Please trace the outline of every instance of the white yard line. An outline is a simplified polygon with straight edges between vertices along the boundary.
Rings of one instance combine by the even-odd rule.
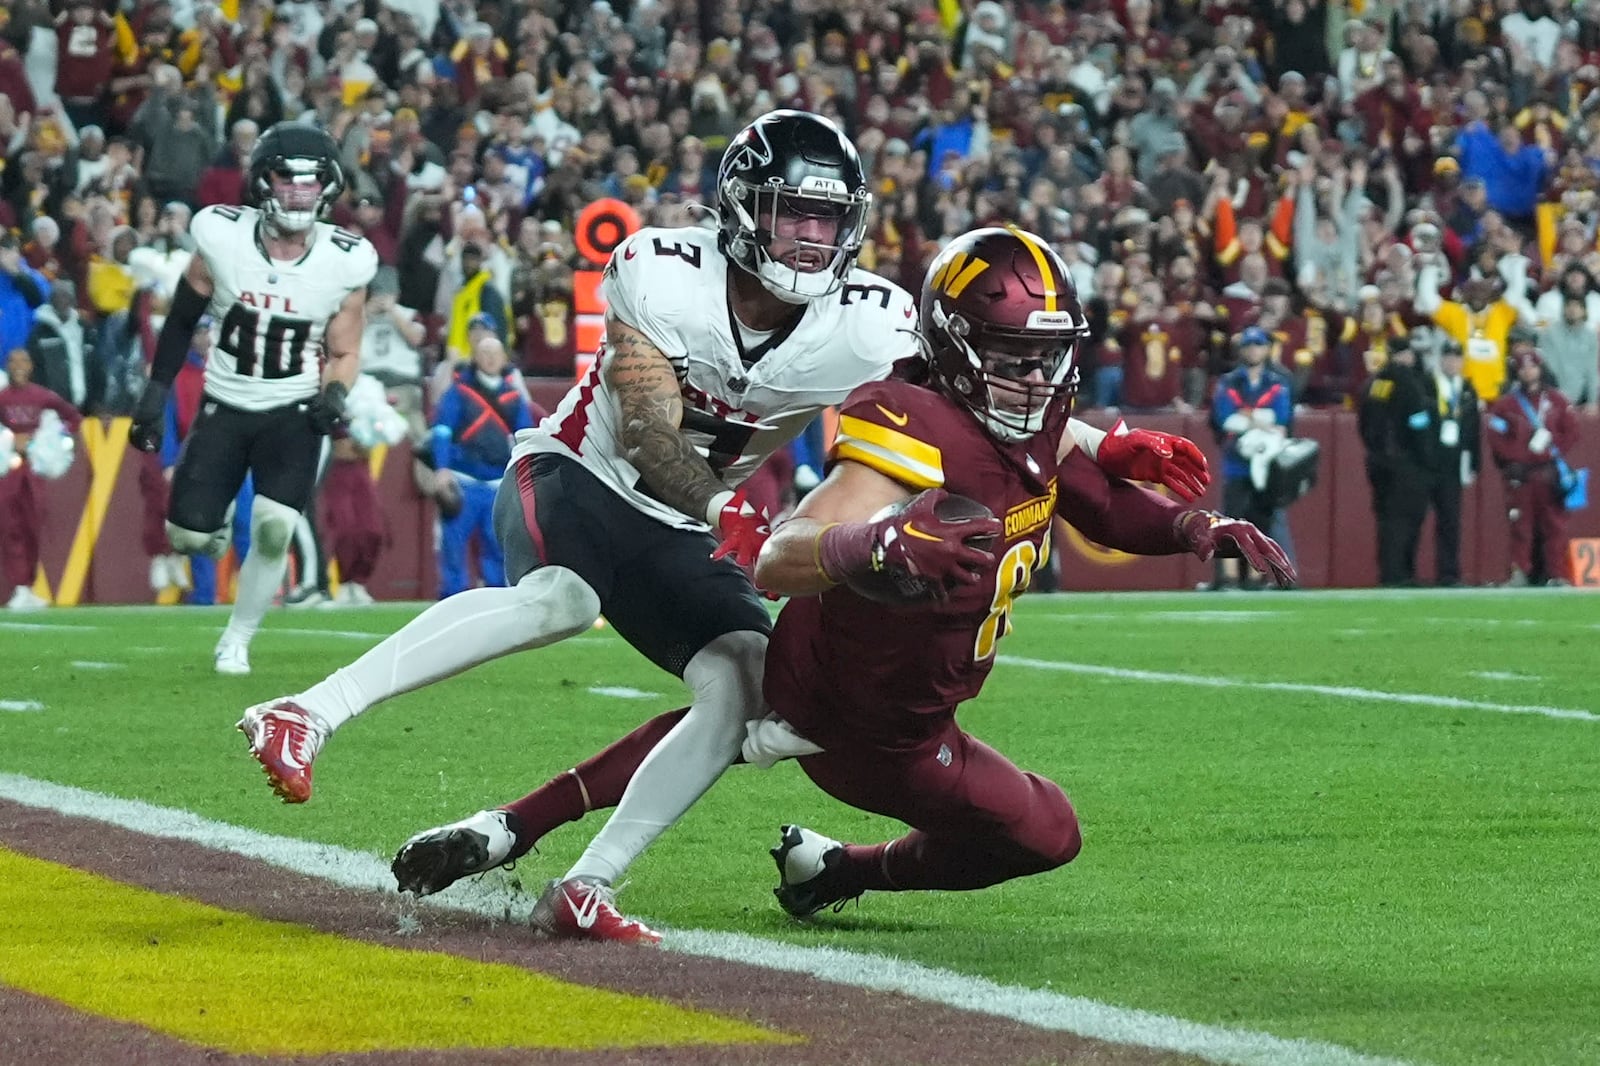
[[[1532,682],[1544,680],[1541,675],[1533,675],[1504,671],[1471,671],[1469,676],[1483,680],[1513,682]]]
[[[1042,1029],[1070,1032],[1089,1038],[1183,1053],[1232,1066],[1407,1066],[1402,1060],[1372,1056],[1342,1046],[1196,1022],[1038,989],[1003,985],[981,978],[874,954],[793,945],[740,934],[695,930],[665,930],[664,950],[814,976],[822,981],[901,994],[970,1011],[1008,1018]],[[0,797],[26,805],[90,819],[155,837],[178,839],[251,858],[347,887],[391,894],[394,882],[386,860],[366,853],[264,833],[206,819],[192,813],[109,796],[11,774],[0,774]],[[419,899],[419,907],[467,912],[499,921],[527,921],[534,899],[486,877],[459,882],[445,895]]]
[[[0,621],[0,631],[35,632],[56,632],[60,631],[83,632],[90,632],[98,630],[98,626],[63,623],[30,623],[7,621]]]
[[[656,698],[661,694],[623,686],[595,686],[587,689],[588,693],[608,697],[634,700]]]
[[[46,707],[42,702],[31,700],[0,699],[0,712],[16,712],[23,713],[44,711]]]
[[[293,628],[269,626],[259,632],[269,636],[273,634],[370,640],[380,640],[391,635],[391,631],[374,631],[306,628]]]
[[[122,669],[127,664],[116,662],[97,661],[87,660],[74,660],[70,662],[70,666],[77,669],[98,671]]]
[[[1213,676],[1132,669],[1090,664],[1007,656],[999,656],[997,662],[1007,665],[1143,682],[1319,695],[1345,699],[1467,710],[1478,710],[1510,714],[1525,714],[1586,721],[1600,721],[1600,715],[1587,710],[1524,704],[1508,704],[1421,693],[1404,693],[1355,687],[1288,682],[1256,681]]]

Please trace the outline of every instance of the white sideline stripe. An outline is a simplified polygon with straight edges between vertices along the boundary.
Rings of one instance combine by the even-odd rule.
[[[997,662],[1008,665],[1145,682],[1309,694],[1370,701],[1469,710],[1480,710],[1511,714],[1529,714],[1564,719],[1600,722],[1600,715],[1586,710],[1537,705],[1505,704],[1429,694],[1393,692],[1355,687],[1286,682],[1256,681],[1201,675],[1128,669],[1100,665],[1006,656],[998,656]]]
[[[82,660],[74,660],[69,663],[72,668],[87,670],[111,670],[124,668],[125,664],[117,662],[113,662]]]
[[[625,699],[648,699],[655,698],[661,694],[624,686],[596,686],[586,689],[589,693],[602,696]]]
[[[350,639],[377,640],[391,636],[391,632],[329,629],[270,627],[265,627],[260,632],[265,635],[278,634],[320,637],[333,637]]]
[[[46,706],[42,702],[31,700],[20,700],[2,699],[0,703],[0,711],[13,712],[40,712],[45,710]]]
[[[87,632],[97,630],[101,627],[96,626],[65,623],[31,623],[4,621],[0,621],[0,630],[7,630],[23,632],[45,632],[68,631]]]
[[[1402,1060],[1371,1056],[1342,1046],[1209,1025],[1042,990],[1003,985],[988,980],[879,955],[791,945],[741,934],[691,930],[666,930],[663,950],[810,975],[827,982],[901,994],[974,1012],[1009,1018],[1038,1028],[1070,1032],[1094,1039],[1185,1053],[1228,1066],[1409,1066]],[[191,812],[118,798],[14,774],[0,773],[0,797],[28,806],[107,823],[150,836],[183,840],[258,860],[346,887],[393,895],[393,879],[386,862],[373,855],[344,848],[273,835],[206,819]],[[418,908],[466,912],[504,922],[526,922],[534,904],[533,897],[482,877],[458,882],[446,896],[417,899]]]

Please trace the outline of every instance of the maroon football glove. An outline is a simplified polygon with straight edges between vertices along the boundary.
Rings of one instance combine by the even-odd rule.
[[[1194,443],[1181,436],[1143,429],[1131,429],[1120,419],[1100,444],[1095,461],[1107,473],[1130,480],[1164,485],[1188,502],[1203,496],[1210,479],[1206,457]]]
[[[719,517],[720,543],[710,556],[714,561],[731,555],[735,564],[747,569],[754,565],[762,546],[771,535],[770,520],[763,507],[748,502],[743,488],[739,488],[721,508]]]
[[[907,600],[945,598],[953,585],[976,583],[995,559],[985,548],[999,536],[1003,524],[993,516],[940,517],[940,502],[951,498],[944,489],[928,489],[884,517],[872,522],[838,525],[826,528],[820,536],[819,559],[824,575],[834,582],[850,585],[873,598],[883,598],[882,577],[887,575]]]
[[[1297,579],[1296,570],[1279,545],[1251,523],[1204,510],[1183,511],[1175,521],[1174,530],[1180,543],[1204,562],[1215,555],[1225,558],[1242,558],[1258,572],[1271,575],[1279,588],[1291,588]]]

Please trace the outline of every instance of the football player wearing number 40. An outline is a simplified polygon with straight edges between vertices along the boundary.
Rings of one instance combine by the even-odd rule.
[[[207,360],[202,404],[173,472],[166,527],[174,551],[222,556],[230,541],[232,503],[247,475],[253,475],[256,496],[251,518],[251,547],[240,569],[234,610],[214,652],[214,669],[223,674],[249,674],[248,646],[282,582],[292,530],[312,497],[326,436],[343,419],[345,398],[358,373],[366,288],[379,263],[373,245],[317,219],[346,184],[336,144],[325,131],[299,124],[279,123],[260,137],[250,157],[247,192],[253,206],[213,206],[198,212],[189,226],[197,250],[179,284],[158,338],[152,372],[135,411],[129,438],[135,447],[152,452],[161,445],[167,394],[184,363],[194,331],[208,310],[219,331]]]
[[[859,385],[888,377],[896,363],[918,358],[914,299],[899,287],[855,267],[872,198],[857,152],[832,123],[807,112],[779,111],[761,116],[732,139],[720,166],[714,203],[718,228],[643,229],[615,249],[602,281],[609,316],[597,364],[537,429],[520,433],[494,507],[509,587],[469,590],[436,604],[349,666],[303,692],[246,710],[253,751],[282,799],[298,803],[310,797],[312,760],[335,728],[381,701],[514,651],[541,647],[587,630],[600,613],[642,654],[689,686],[693,704],[679,720],[633,741],[628,773],[609,782],[568,775],[569,794],[619,809],[570,871],[547,891],[538,922],[555,935],[651,941],[656,934],[615,910],[609,886],[658,835],[679,818],[738,756],[747,720],[762,716],[761,676],[772,620],[746,570],[766,533],[766,517],[745,503],[737,488],[768,456]],[[447,827],[406,848],[396,867],[402,886],[420,891],[505,861],[514,837],[502,816],[491,814],[478,827]],[[1135,464],[1166,439],[1130,438],[1103,453]],[[1151,470],[1188,468],[1157,460]]]
[[[1048,556],[1050,522],[1059,514],[1098,542],[1140,554],[1240,555],[1287,585],[1294,573],[1278,547],[1255,527],[1187,506],[1107,474],[1076,441],[1068,420],[1074,364],[1087,328],[1066,266],[1039,238],[1016,229],[985,229],[956,238],[932,264],[919,302],[926,355],[894,380],[863,385],[843,405],[828,477],[762,547],[755,569],[759,586],[791,597],[778,617],[765,664],[764,693],[773,715],[746,725],[744,760],[764,767],[793,756],[820,787],[852,806],[902,819],[913,831],[893,842],[847,847],[811,831],[786,826],[778,849],[781,905],[800,916],[872,889],[972,889],[1051,868],[1073,859],[1080,845],[1076,816],[1061,788],[968,736],[955,723],[956,704],[978,695],[1009,625],[1012,603]],[[679,710],[663,716],[515,803],[412,838],[394,862],[402,886],[429,892],[526,852],[544,832],[615,802],[653,741],[689,724]],[[1152,464],[1175,443],[1145,438],[1139,453]],[[534,919],[573,905],[546,895]],[[1204,463],[1190,474],[1203,489]]]

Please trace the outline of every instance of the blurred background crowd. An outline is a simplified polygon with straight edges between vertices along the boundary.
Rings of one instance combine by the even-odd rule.
[[[1486,405],[1516,381],[1509,362],[1517,343],[1538,347],[1542,379],[1590,416],[1600,412],[1600,0],[1551,5],[1544,0],[601,0],[225,0],[12,0],[0,13],[0,230],[0,353],[31,352],[32,378],[87,415],[127,414],[138,394],[157,324],[189,255],[188,218],[198,207],[243,201],[243,165],[258,134],[280,119],[320,124],[339,141],[351,181],[332,221],[371,240],[385,265],[371,290],[364,362],[422,437],[455,371],[493,340],[511,378],[572,380],[577,351],[575,215],[600,197],[625,200],[646,225],[697,225],[725,141],[752,117],[776,107],[802,107],[834,118],[856,142],[874,182],[875,212],[860,264],[915,290],[940,242],[973,226],[1014,222],[1049,239],[1074,270],[1097,338],[1084,360],[1080,405],[1137,412],[1206,409],[1256,326],[1294,407],[1356,408],[1398,347],[1431,367],[1447,352]]]

